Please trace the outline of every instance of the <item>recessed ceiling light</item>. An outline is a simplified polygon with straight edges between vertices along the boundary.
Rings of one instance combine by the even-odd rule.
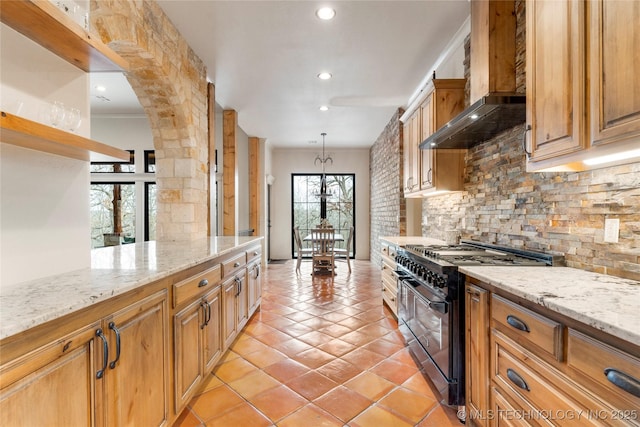
[[[325,105],[319,107],[320,111],[328,111],[329,107]]]
[[[316,16],[321,19],[324,20],[329,20],[335,17],[336,13],[335,10],[329,7],[324,7],[322,8],[317,10],[316,12]]]
[[[473,114],[469,117],[474,120],[478,118],[478,115],[477,114]]]
[[[318,73],[317,77],[322,80],[327,80],[332,78],[332,74],[327,72],[323,72],[319,74]]]
[[[95,86],[95,89],[100,92],[102,92],[106,91],[106,87],[105,87],[101,85],[97,85],[99,86]]]

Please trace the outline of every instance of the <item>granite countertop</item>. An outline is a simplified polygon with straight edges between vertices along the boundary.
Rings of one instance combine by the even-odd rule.
[[[566,267],[467,266],[458,268],[460,272],[494,286],[514,295],[535,303],[607,333],[640,346],[640,282]]]
[[[230,236],[228,237],[215,237],[187,242],[148,242],[94,249],[91,255],[91,267],[21,283],[2,290],[0,297],[0,340],[65,315],[163,278],[216,257],[224,255],[242,246],[261,241],[262,237],[250,237]]]

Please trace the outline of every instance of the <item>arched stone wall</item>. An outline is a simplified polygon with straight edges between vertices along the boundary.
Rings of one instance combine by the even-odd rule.
[[[158,188],[157,240],[192,240],[207,237],[208,182],[207,93],[206,68],[156,3],[148,0],[91,0],[91,22],[93,33],[99,34],[101,39],[130,63],[130,70],[127,74],[127,78],[149,118],[153,136],[156,156],[156,176]]]

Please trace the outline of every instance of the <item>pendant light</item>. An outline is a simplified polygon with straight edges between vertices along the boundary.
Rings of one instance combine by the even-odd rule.
[[[333,159],[329,156],[325,155],[325,139],[326,133],[321,133],[322,139],[322,157],[316,156],[313,164],[317,165],[319,161],[322,165],[322,173],[320,189],[320,193],[315,195],[323,200],[325,200],[333,196],[327,189],[326,177],[325,172],[325,165],[329,160],[333,165]]]

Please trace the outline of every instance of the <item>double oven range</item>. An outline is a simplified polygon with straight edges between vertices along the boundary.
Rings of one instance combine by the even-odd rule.
[[[453,406],[464,406],[464,355],[465,325],[464,294],[465,276],[457,270],[461,266],[547,266],[561,264],[563,257],[464,240],[460,244],[440,246],[406,245],[396,253],[396,273],[398,277],[398,313],[399,327],[412,354],[441,395],[442,403]]]

